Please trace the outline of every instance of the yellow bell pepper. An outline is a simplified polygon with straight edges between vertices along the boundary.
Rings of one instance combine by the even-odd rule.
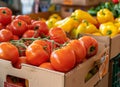
[[[99,29],[101,33],[105,36],[108,36],[113,37],[118,34],[118,30],[116,26],[115,26],[113,22],[106,22],[108,23],[104,23],[100,25]]]
[[[86,20],[91,23],[96,25],[97,24],[98,24],[97,20],[87,12],[79,9],[78,11],[78,9],[74,11],[71,15],[71,17],[75,17],[73,18],[80,20],[78,21]]]
[[[76,31],[77,36],[78,34],[87,33],[92,34],[92,33],[100,31],[96,28],[96,26],[90,23],[85,20],[83,22],[82,20],[82,24],[81,22]]]
[[[54,18],[58,20],[59,20],[63,19],[57,14],[52,14],[49,18],[49,19]]]
[[[66,17],[66,18],[55,23],[55,26],[62,28],[65,32],[69,33],[72,29],[78,26],[79,23],[80,22],[75,19],[71,17]]]
[[[58,19],[54,18],[50,18],[50,19],[46,21],[47,26],[48,24],[49,29],[50,29],[55,26],[53,25],[58,21],[60,21]]]
[[[100,24],[103,23],[111,21],[113,22],[114,21],[114,17],[111,11],[107,9],[101,9],[101,10],[97,12],[97,19]]]
[[[119,18],[115,18],[114,23],[115,27],[116,25],[118,29],[118,33],[120,33],[120,16]]]

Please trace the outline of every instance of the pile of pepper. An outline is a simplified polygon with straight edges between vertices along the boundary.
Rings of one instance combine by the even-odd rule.
[[[120,16],[120,4],[119,0],[112,0],[112,2],[110,2],[100,3],[98,6],[90,8],[88,11],[88,13],[89,13],[94,16],[96,16],[98,11],[101,9],[106,8],[110,10],[113,14],[115,18]]]

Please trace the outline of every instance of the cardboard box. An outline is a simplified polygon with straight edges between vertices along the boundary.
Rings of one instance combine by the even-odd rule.
[[[107,73],[103,78],[103,79],[98,82],[95,86],[96,87],[110,87],[108,85],[108,81],[109,73]]]
[[[98,5],[100,1],[101,0],[51,0],[51,3],[58,4],[71,5],[76,5],[85,6]]]
[[[120,35],[116,35],[116,36],[110,39],[110,59],[114,58],[116,56],[120,53],[120,43],[119,45],[120,41]]]
[[[13,67],[12,68],[11,62],[4,60],[1,59],[0,62],[0,87],[4,87],[4,86],[6,83],[6,76],[9,75],[15,76],[21,78],[27,79],[29,84],[28,84],[29,86],[27,87],[94,87],[94,86],[101,78],[100,78],[102,73],[102,76],[106,75],[108,72],[108,67],[109,61],[105,61],[108,60],[108,48],[106,48],[105,44],[99,42],[99,50],[97,54],[81,64],[80,64],[70,71],[66,73],[59,72],[37,67],[35,66],[24,64],[22,64],[22,68],[21,69],[17,69]],[[90,79],[86,82],[85,83],[85,78],[88,73],[93,67],[96,61],[99,61],[100,64],[101,60],[104,60],[100,65],[99,71]]]
[[[60,12],[62,17],[64,18],[70,16],[76,9],[80,9],[86,11],[92,7],[95,7],[93,6],[85,6],[73,5],[61,5],[61,12]]]

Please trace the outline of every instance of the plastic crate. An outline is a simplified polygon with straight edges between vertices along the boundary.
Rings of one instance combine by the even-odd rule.
[[[112,76],[111,74],[112,78],[112,85],[111,83],[112,87],[120,87],[120,52],[118,55],[111,60],[112,64],[112,74],[111,72]]]

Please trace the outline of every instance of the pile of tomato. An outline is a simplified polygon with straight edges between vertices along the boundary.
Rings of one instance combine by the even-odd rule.
[[[52,70],[63,72],[67,72],[69,71],[79,64],[83,62],[87,59],[95,55],[97,55],[96,54],[98,50],[98,42],[92,37],[88,36],[84,36],[80,37],[77,39],[70,39],[62,29],[58,27],[56,27],[49,29],[45,22],[40,20],[35,20],[31,19],[28,15],[18,15],[14,16],[13,17],[12,12],[9,8],[5,7],[0,7],[0,59],[4,59],[10,61],[11,61],[12,65],[17,68],[21,68],[21,63],[24,63],[39,67],[46,68]]]

